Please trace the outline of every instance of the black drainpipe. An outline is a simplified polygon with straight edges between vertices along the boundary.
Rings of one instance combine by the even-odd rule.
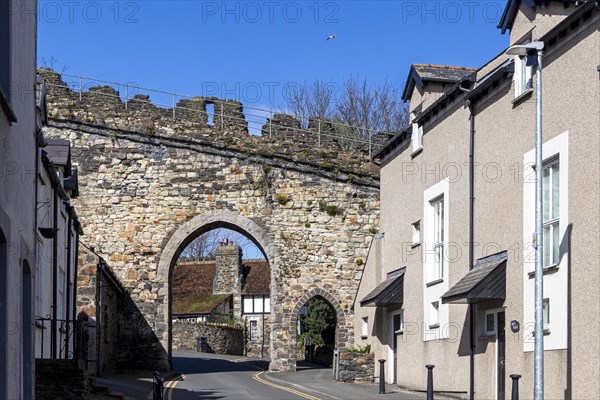
[[[103,271],[104,265],[104,260],[99,257],[97,268],[97,274],[96,278],[97,286],[96,324],[96,377],[101,375],[100,367],[101,367],[100,357],[101,353],[101,340],[102,336],[101,329],[102,322],[103,292],[103,279],[104,275]]]
[[[82,331],[75,328],[78,328],[76,324],[77,318],[77,289],[78,267],[79,247],[80,235],[79,231],[80,227],[79,223],[77,219],[75,219],[75,253],[74,260],[73,293],[72,310],[73,332],[75,336],[74,347],[74,354],[73,358],[78,361],[79,357],[81,349],[80,335]]]
[[[474,199],[474,151],[475,129],[475,102],[469,98],[467,102],[470,112],[470,137],[469,160],[469,247],[469,270],[472,270],[474,266]],[[469,304],[469,322],[470,328],[469,332],[470,352],[470,400],[474,400],[475,388],[475,379],[474,375],[475,369],[474,361],[475,351],[475,304]]]
[[[66,270],[67,268],[66,277],[66,305],[65,309],[66,329],[65,358],[69,359],[68,352],[69,354],[70,329],[70,325],[71,321],[69,309],[71,300],[71,293],[69,289],[71,278],[71,260],[72,242],[71,237],[73,221],[72,214],[72,208],[67,204],[68,215],[67,230],[66,228],[67,237],[66,260]]]
[[[52,284],[53,282],[52,301],[52,310],[51,333],[51,355],[52,359],[56,359],[56,355],[57,349],[56,350],[57,328],[57,308],[58,264],[57,258],[58,252],[58,203],[59,205],[58,186],[53,185],[54,198],[53,209],[53,229],[54,233],[53,238],[53,249],[52,253],[53,271]],[[54,171],[50,172],[54,174]]]

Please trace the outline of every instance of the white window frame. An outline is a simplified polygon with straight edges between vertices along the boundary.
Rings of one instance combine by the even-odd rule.
[[[449,320],[449,304],[443,304],[440,300],[442,296],[449,288],[449,283],[447,278],[449,273],[447,253],[447,245],[450,241],[449,223],[451,216],[449,211],[450,193],[449,179],[445,178],[424,191],[423,204],[423,216],[421,225],[423,256],[423,322],[424,326],[423,333],[423,341],[438,340],[449,338],[450,331],[447,327]],[[443,197],[443,237],[442,246],[438,246],[442,251],[440,270],[444,278],[435,279],[434,269],[435,265],[435,252],[434,217],[432,203]],[[438,302],[437,323],[430,326],[432,319],[432,302]]]
[[[368,337],[368,317],[363,317],[361,320],[361,338],[365,339],[366,338]]]
[[[242,300],[242,310],[243,314],[261,314],[261,315],[270,313],[270,297],[265,295],[243,295]]]
[[[412,126],[411,138],[412,144],[412,152],[415,153],[422,149],[423,147],[423,125],[415,123],[413,123]]]
[[[560,175],[560,160],[558,156],[543,163],[543,171],[549,170],[549,177],[548,182],[550,185],[550,189],[548,192],[548,197],[549,201],[544,201],[544,209],[547,209],[549,214],[552,214],[553,207],[555,202],[559,203],[558,216],[552,215],[547,218],[543,215],[543,252],[543,268],[549,268],[556,267],[560,259]],[[558,199],[554,199],[554,169],[551,168],[558,165],[559,182],[558,183]],[[550,237],[547,242],[546,228],[550,228]],[[557,233],[558,237],[557,243],[554,243],[554,233]],[[544,193],[547,189],[547,182],[544,182]],[[551,257],[549,264],[547,261],[547,255]],[[547,243],[551,243],[551,248],[547,247]],[[557,250],[557,259],[555,259],[555,250]]]
[[[243,308],[243,313],[246,314],[252,314],[254,309],[253,308],[253,296],[249,295],[244,295],[243,298],[242,304]]]
[[[258,321],[256,320],[250,320],[250,340],[254,341],[258,340]]]
[[[415,245],[421,243],[421,220],[418,220],[411,224],[412,230],[412,241],[413,245]]]
[[[442,195],[430,201],[430,204],[432,216],[432,224],[431,226],[433,230],[432,242],[434,255],[433,256],[433,262],[430,274],[432,280],[436,280],[443,279],[445,274],[444,262],[445,256],[445,228],[444,224],[445,220],[445,196]]]
[[[514,56],[514,61],[515,69],[514,74],[514,78],[515,98],[518,98],[528,91],[531,91],[533,88],[533,66],[526,66],[527,61],[526,57],[522,59],[518,56]],[[520,44],[526,44],[530,42],[530,40],[528,40]]]
[[[557,159],[560,164],[558,227],[559,259],[557,264],[544,269],[543,291],[551,306],[550,311],[551,319],[544,327],[545,334],[544,345],[544,350],[559,350],[568,348],[568,308],[568,287],[569,253],[567,231],[569,224],[569,132],[566,131],[544,142],[542,146],[542,154],[543,166],[549,165]],[[535,148],[524,154],[523,183],[523,243],[524,247],[523,258],[523,351],[528,352],[534,352],[534,341],[533,337],[535,316],[534,304],[535,236]],[[546,135],[551,136],[553,132],[549,131]],[[548,335],[551,328],[552,334]]]

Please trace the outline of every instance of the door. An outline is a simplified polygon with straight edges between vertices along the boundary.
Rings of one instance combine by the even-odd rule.
[[[388,370],[390,375],[388,379],[389,383],[393,384],[397,384],[397,352],[398,334],[401,330],[402,324],[402,312],[397,312],[399,313],[392,314],[390,324],[390,353]]]
[[[505,400],[505,311],[500,311],[497,315],[497,364],[497,400]]]

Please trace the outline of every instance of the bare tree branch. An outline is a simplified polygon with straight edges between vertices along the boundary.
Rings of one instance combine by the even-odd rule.
[[[408,121],[408,105],[400,100],[400,91],[390,83],[386,81],[378,85],[372,85],[366,79],[360,80],[352,76],[343,82],[336,103],[334,105],[336,89],[333,83],[316,80],[310,85],[306,84],[294,87],[288,94],[288,103],[287,107],[296,118],[305,126],[309,118],[321,118],[333,121],[336,126],[336,132],[353,137],[365,138],[378,132],[396,132],[404,128]]]

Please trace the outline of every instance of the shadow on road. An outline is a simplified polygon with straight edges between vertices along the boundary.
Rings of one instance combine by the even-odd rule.
[[[228,372],[258,371],[268,369],[268,361],[264,360],[251,359],[245,360],[242,358],[219,358],[213,354],[205,356],[198,355],[188,356],[179,354],[173,356],[173,365],[175,369],[185,374],[202,374]]]

